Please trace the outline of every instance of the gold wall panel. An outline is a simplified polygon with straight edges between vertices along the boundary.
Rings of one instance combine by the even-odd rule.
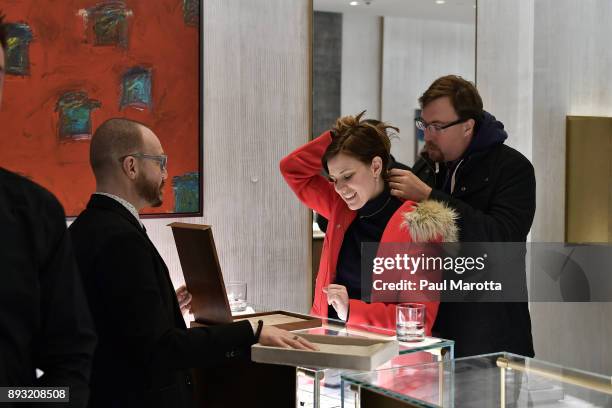
[[[566,242],[612,242],[612,118],[606,117],[568,116],[566,130],[566,225],[565,238]]]

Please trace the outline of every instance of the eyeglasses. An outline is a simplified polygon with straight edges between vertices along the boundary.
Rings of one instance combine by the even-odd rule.
[[[154,160],[158,162],[162,171],[165,171],[167,168],[168,156],[166,155],[152,155],[141,153],[135,153],[131,154],[125,155],[119,158],[120,163],[121,162],[127,157],[131,156],[136,158],[140,158]]]
[[[417,118],[415,122],[417,128],[423,131],[427,130],[432,133],[439,133],[448,128],[464,122],[468,119],[459,119],[450,123],[444,125],[436,124],[430,124],[426,122],[421,118]]]

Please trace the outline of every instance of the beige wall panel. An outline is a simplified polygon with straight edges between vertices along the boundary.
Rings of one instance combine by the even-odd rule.
[[[612,3],[608,0],[537,0],[535,4],[535,20],[539,23],[535,26],[534,69],[534,128],[533,149],[537,180],[539,184],[537,206],[547,210],[538,212],[532,231],[534,240],[551,241],[563,241],[565,236],[564,226],[565,206],[566,115],[612,116],[612,49],[609,42],[612,37]]]
[[[311,107],[310,56],[312,6],[310,0],[205,0],[204,10],[204,221],[212,225],[220,260],[226,280],[247,280],[250,302],[297,310],[306,311],[310,303],[310,236],[309,213],[298,201],[284,182],[279,171],[279,161],[285,155],[308,140]]]
[[[533,68],[534,0],[478,0],[477,79],[477,86],[483,100],[484,108],[502,121],[509,136],[506,142],[531,160],[532,156]]]
[[[510,130],[510,138],[519,137],[518,143],[513,145],[525,153],[531,148],[531,158],[535,168],[537,185],[537,211],[530,239],[541,242],[563,242],[565,235],[565,119],[567,115],[612,116],[612,48],[608,45],[612,34],[612,1],[601,0],[478,0],[478,46],[477,81],[487,107],[494,107],[495,112]],[[612,375],[612,357],[609,346],[612,335],[612,303],[581,304],[577,303],[532,303],[531,310],[535,349],[537,358]],[[533,107],[533,114],[525,113],[523,103]],[[529,26],[530,12],[533,24]],[[531,69],[533,79],[528,78]],[[534,131],[528,137],[531,126]]]
[[[380,119],[381,69],[381,61],[382,17],[348,13],[344,13],[342,24],[342,64],[341,87],[341,115],[354,115],[367,109],[366,118]]]

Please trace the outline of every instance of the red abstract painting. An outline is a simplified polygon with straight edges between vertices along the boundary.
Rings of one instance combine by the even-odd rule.
[[[44,186],[55,194],[64,206],[67,216],[76,216],[84,209],[96,184],[88,162],[90,137],[95,128],[109,118],[122,117],[136,120],[150,127],[159,138],[168,157],[168,178],[164,192],[164,204],[159,208],[146,210],[153,215],[200,215],[202,210],[201,173],[202,164],[201,55],[200,0],[57,0],[52,2],[36,0],[13,0],[0,6],[9,24],[3,105],[0,110],[0,166],[21,174]]]

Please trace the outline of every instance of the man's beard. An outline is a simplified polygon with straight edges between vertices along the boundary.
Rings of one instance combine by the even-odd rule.
[[[148,181],[144,176],[142,172],[136,182],[136,189],[139,196],[144,199],[149,203],[150,207],[159,207],[163,204],[162,194],[162,190],[165,183],[162,179],[160,186],[153,182]]]
[[[431,142],[426,142],[421,154],[427,157],[434,162],[444,162],[445,160],[444,155],[437,145],[435,143]]]

